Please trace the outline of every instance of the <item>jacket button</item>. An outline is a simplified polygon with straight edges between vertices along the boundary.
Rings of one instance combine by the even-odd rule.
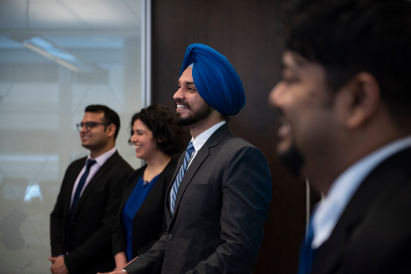
[[[171,233],[168,235],[168,239],[171,240],[172,240],[173,237]]]

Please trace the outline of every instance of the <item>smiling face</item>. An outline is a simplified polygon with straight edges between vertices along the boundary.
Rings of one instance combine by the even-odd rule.
[[[149,161],[158,151],[157,145],[157,141],[153,137],[153,133],[140,119],[136,119],[138,120],[134,121],[132,135],[130,140],[133,144],[136,152],[136,157],[144,160]]]
[[[114,134],[115,128],[114,124],[106,126],[97,124],[92,128],[87,130],[85,125],[80,131],[81,145],[91,151],[91,156],[94,158],[107,151],[114,145]],[[91,122],[104,123],[104,112],[86,112],[81,122],[84,123]]]
[[[321,171],[321,165],[328,160],[330,156],[335,157],[332,152],[336,137],[338,121],[334,106],[334,96],[327,87],[326,82],[326,76],[324,68],[318,64],[306,60],[286,50],[283,56],[283,78],[272,90],[270,94],[269,101],[283,115],[280,119],[281,125],[278,130],[279,141],[277,147],[277,152],[280,158],[285,159],[284,163],[289,170],[295,173],[302,171],[303,175],[308,176],[316,172]]]
[[[175,100],[176,106],[177,116],[179,124],[183,126],[191,126],[196,124],[208,118],[211,113],[213,109],[202,99],[197,90],[192,76],[192,68],[188,67],[182,74],[178,82],[178,89],[172,98]]]

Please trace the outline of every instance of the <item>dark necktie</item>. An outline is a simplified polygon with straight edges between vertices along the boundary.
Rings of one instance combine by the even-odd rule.
[[[174,182],[172,189],[171,196],[172,198],[170,211],[172,215],[174,214],[175,202],[177,193],[179,186],[187,168],[189,161],[194,150],[195,150],[193,145],[192,142],[190,142],[185,153],[183,164],[178,173]]]
[[[90,171],[91,166],[95,164],[96,162],[96,161],[92,159],[88,159],[86,165],[86,169],[84,173],[80,179],[75,192],[70,210],[70,216],[71,216],[79,200],[81,192],[83,188]]]
[[[311,217],[308,226],[307,234],[301,246],[300,252],[299,263],[298,274],[309,274],[311,271],[312,266],[316,250],[313,250],[311,245],[314,237],[312,221],[312,215]]]

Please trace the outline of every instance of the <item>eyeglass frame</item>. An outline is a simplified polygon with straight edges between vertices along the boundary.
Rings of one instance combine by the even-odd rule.
[[[76,126],[79,132],[80,132],[85,125],[86,129],[86,130],[90,130],[94,128],[97,125],[102,125],[106,126],[111,125],[107,123],[103,123],[90,121],[91,122],[80,123],[76,124]]]

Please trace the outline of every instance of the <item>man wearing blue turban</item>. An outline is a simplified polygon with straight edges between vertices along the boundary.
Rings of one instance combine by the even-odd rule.
[[[271,180],[269,166],[262,152],[244,140],[230,132],[225,118],[236,114],[245,106],[245,95],[241,81],[237,73],[225,57],[210,47],[195,43],[187,48],[178,83],[178,89],[174,96],[178,120],[181,124],[189,127],[192,138],[185,153],[181,157],[167,193],[166,208],[167,231],[154,245],[151,250],[140,256],[123,269],[129,273],[251,273],[263,238],[263,225],[267,216],[269,203],[271,199]]]

